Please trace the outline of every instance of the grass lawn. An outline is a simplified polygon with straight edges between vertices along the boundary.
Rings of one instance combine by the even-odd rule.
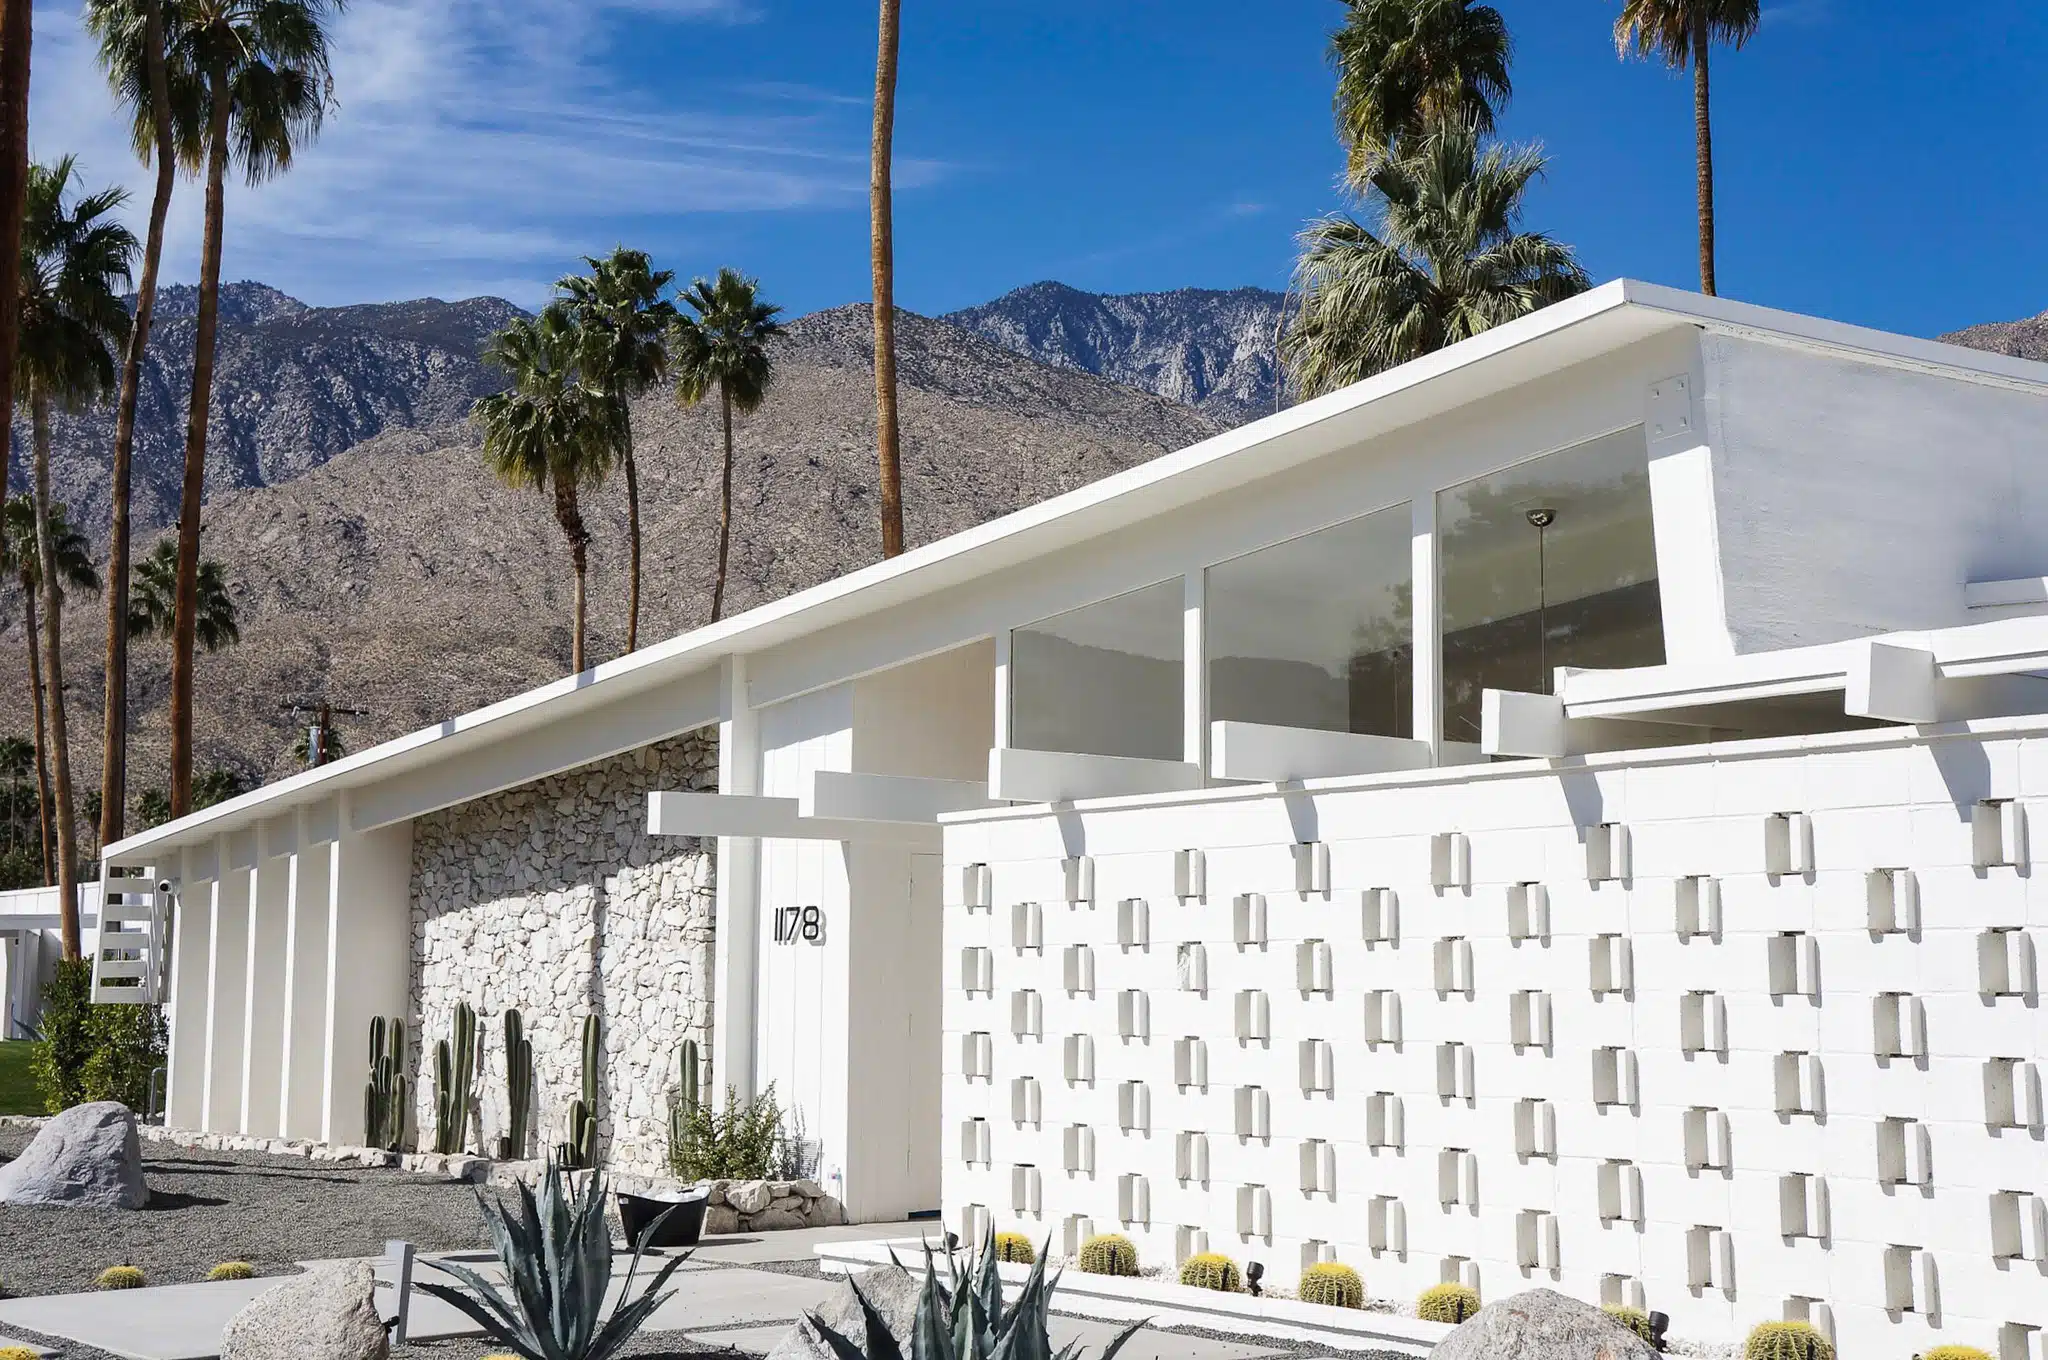
[[[44,1113],[43,1101],[31,1071],[30,1061],[38,1045],[25,1041],[0,1042],[0,1114],[17,1114],[38,1115]]]

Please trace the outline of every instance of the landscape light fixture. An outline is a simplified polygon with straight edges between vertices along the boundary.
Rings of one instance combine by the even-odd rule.
[[[1547,529],[1556,521],[1556,510],[1549,507],[1539,507],[1526,510],[1525,518],[1538,534],[1539,636],[1539,692],[1545,694],[1551,693],[1551,679],[1547,661],[1547,578],[1546,543]]]
[[[1258,1261],[1254,1260],[1248,1262],[1245,1268],[1244,1275],[1249,1293],[1256,1298],[1262,1295],[1261,1281],[1265,1272],[1263,1264]]]

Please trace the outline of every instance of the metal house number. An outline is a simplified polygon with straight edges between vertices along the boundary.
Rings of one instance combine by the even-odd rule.
[[[778,944],[821,943],[824,937],[824,925],[821,907],[814,905],[777,907],[774,914],[774,942]]]

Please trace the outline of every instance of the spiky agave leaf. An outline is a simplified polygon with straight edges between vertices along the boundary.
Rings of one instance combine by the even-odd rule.
[[[912,1360],[948,1360],[951,1351],[945,1314],[946,1296],[939,1282],[930,1249],[927,1243],[924,1282],[921,1288],[913,1324],[912,1345],[913,1351]]]

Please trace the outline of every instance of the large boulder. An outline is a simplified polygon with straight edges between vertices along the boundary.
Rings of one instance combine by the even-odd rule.
[[[128,1108],[118,1102],[96,1102],[71,1107],[48,1120],[20,1155],[0,1169],[0,1205],[62,1205],[95,1208],[142,1209],[149,1194],[142,1173],[140,1142],[134,1117]]]
[[[869,1301],[887,1322],[904,1355],[912,1353],[911,1331],[924,1278],[890,1264],[872,1269],[854,1278]],[[865,1316],[849,1282],[838,1285],[827,1303],[816,1311],[818,1317],[835,1331],[865,1349]],[[805,1318],[794,1324],[772,1350],[766,1360],[834,1360],[834,1353]]]
[[[1545,1288],[1522,1293],[1486,1306],[1452,1332],[1431,1351],[1430,1360],[1657,1360],[1658,1353],[1645,1341],[1599,1309]]]
[[[388,1336],[375,1303],[373,1271],[365,1261],[324,1262],[258,1296],[229,1321],[222,1336],[220,1360],[388,1360]]]

